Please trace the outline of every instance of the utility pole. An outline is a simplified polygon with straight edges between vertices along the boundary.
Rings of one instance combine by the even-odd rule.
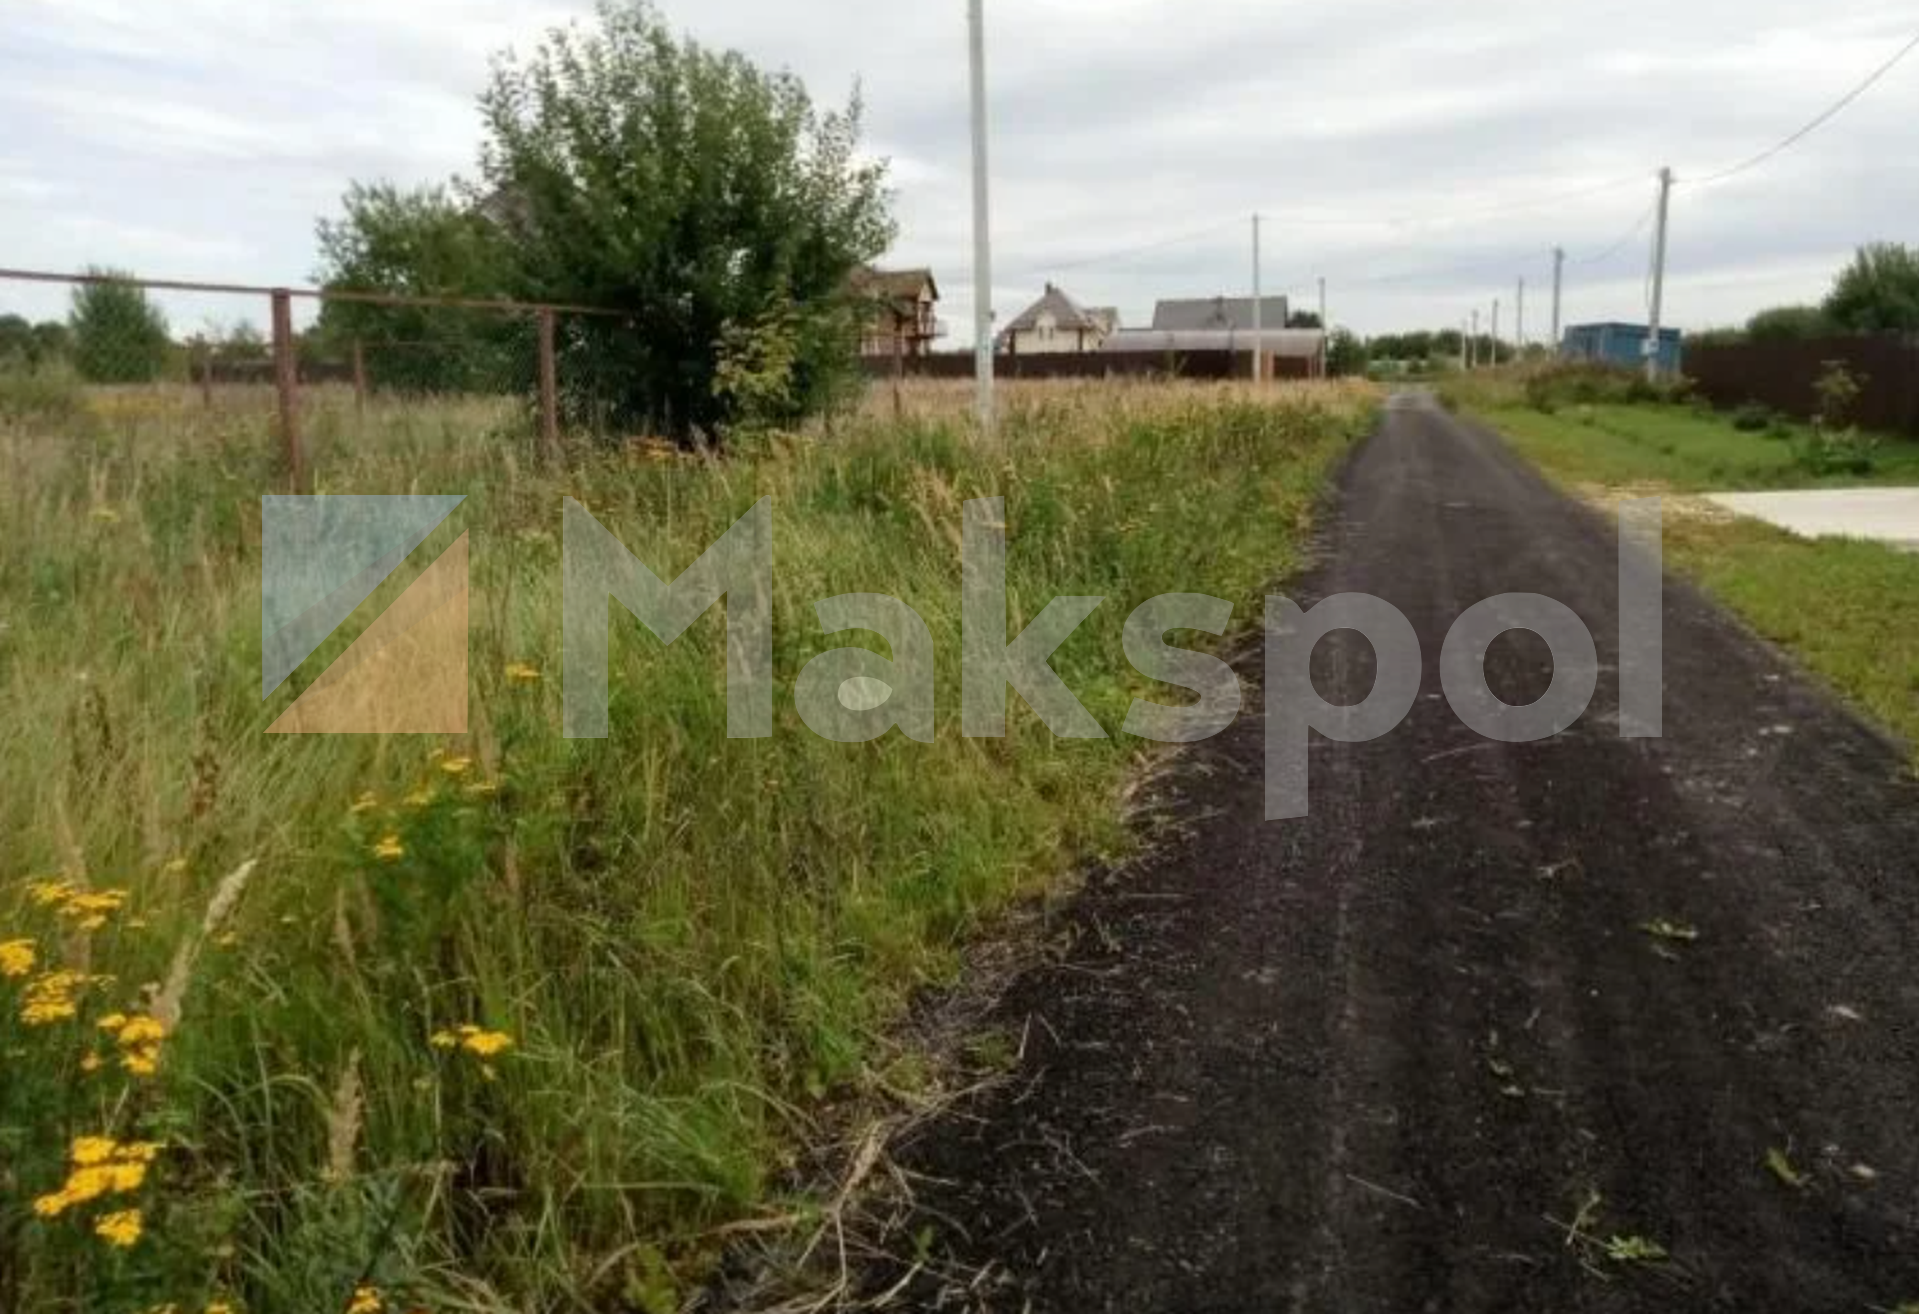
[[[1523,275],[1516,280],[1515,323],[1514,330],[1516,342],[1515,347],[1516,355],[1523,353],[1525,345],[1524,322],[1524,305],[1525,279]]]
[[[1672,181],[1672,170],[1664,165],[1659,172],[1659,188],[1652,268],[1648,337],[1644,346],[1646,379],[1657,383],[1660,373],[1659,347],[1664,269],[1666,254],[1669,193]]]
[[[1251,372],[1252,379],[1256,384],[1262,380],[1261,350],[1263,343],[1262,330],[1260,235],[1260,215],[1255,211],[1251,221],[1252,247],[1252,291],[1251,324],[1252,331]]]
[[[1497,297],[1492,300],[1490,321],[1488,363],[1497,366],[1499,362],[1498,353],[1499,315],[1500,302]]]
[[[992,286],[988,206],[988,144],[987,137],[983,0],[968,0],[972,166],[972,211],[976,400],[977,417],[983,430],[991,430],[994,419],[992,319]]]
[[[1467,356],[1467,367],[1470,371],[1477,364],[1478,349],[1479,310],[1475,307],[1471,314],[1471,332]]]
[[[1323,275],[1317,278],[1318,304],[1318,314],[1322,333],[1321,364],[1322,374],[1326,373],[1327,352],[1330,345],[1330,326],[1327,316],[1326,281]]]
[[[1551,307],[1549,353],[1555,356],[1559,353],[1560,334],[1562,270],[1565,258],[1565,251],[1557,245],[1553,250],[1553,273]]]

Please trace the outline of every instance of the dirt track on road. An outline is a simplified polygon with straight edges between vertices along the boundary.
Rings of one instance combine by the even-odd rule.
[[[1676,580],[1665,585],[1665,737],[1622,739],[1615,729],[1615,536],[1610,522],[1558,495],[1491,436],[1418,400],[1399,399],[1341,473],[1316,568],[1287,592],[1303,604],[1346,590],[1378,594],[1409,617],[1423,645],[1423,690],[1400,727],[1367,743],[1314,742],[1310,817],[1263,822],[1261,721],[1251,714],[1182,756],[1167,788],[1180,834],[1128,869],[1095,878],[1073,905],[1071,948],[1013,983],[994,1020],[1026,1043],[1011,1079],[929,1127],[902,1151],[933,1261],[903,1289],[906,1307],[1046,1311],[1867,1311],[1916,1296],[1915,785],[1899,754],[1725,613]],[[1592,631],[1603,673],[1584,717],[1558,737],[1516,745],[1480,739],[1440,696],[1439,645],[1454,617],[1482,597],[1539,592],[1569,605]],[[1512,631],[1488,649],[1488,683],[1511,703],[1538,697],[1551,673],[1544,642]],[[1331,702],[1358,701],[1372,685],[1371,648],[1342,630],[1315,652],[1316,685]],[[1670,1256],[1654,1262],[1608,1257],[1609,1237],[1654,1241]],[[1697,940],[1663,939],[1642,928],[1655,918],[1698,928]],[[1773,1149],[1798,1186],[1768,1170]]]

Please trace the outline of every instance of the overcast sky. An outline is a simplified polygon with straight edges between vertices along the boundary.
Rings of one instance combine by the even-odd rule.
[[[1002,319],[1020,311],[1050,277],[1086,304],[1117,304],[1124,323],[1144,324],[1156,296],[1244,294],[1250,278],[1248,214],[1264,213],[1264,286],[1310,304],[1316,277],[1326,277],[1331,318],[1365,333],[1456,323],[1497,296],[1510,330],[1515,278],[1526,277],[1529,334],[1545,327],[1551,246],[1567,248],[1564,320],[1642,317],[1654,170],[1665,162],[1684,180],[1748,157],[1800,126],[1891,54],[1915,30],[1914,4],[1767,0],[1484,0],[1471,6],[1392,0],[1281,4],[1266,0],[987,0],[995,307]],[[307,282],[315,270],[313,227],[352,179],[422,182],[471,168],[479,128],[473,102],[494,49],[531,46],[544,29],[590,6],[503,0],[338,0],[299,6],[243,0],[0,0],[0,265],[61,270],[102,263],[152,276],[258,283]],[[890,158],[901,234],[889,261],[932,266],[955,347],[969,338],[971,309],[964,1],[671,0],[663,12],[699,39],[793,69],[821,101],[838,102],[861,80],[871,149]],[[1817,298],[1856,242],[1920,237],[1919,59],[1910,56],[1842,114],[1792,150],[1719,185],[1675,188],[1665,318],[1686,328],[1739,321],[1762,305]],[[260,312],[228,298],[169,297],[177,330]],[[0,282],[0,310],[63,314],[65,293]]]

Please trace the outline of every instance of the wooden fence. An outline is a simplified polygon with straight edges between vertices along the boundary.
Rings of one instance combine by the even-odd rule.
[[[1819,405],[1815,385],[1828,361],[1841,361],[1860,383],[1860,392],[1849,419],[1864,428],[1913,437],[1920,428],[1920,351],[1913,340],[1897,337],[1839,336],[1798,341],[1687,345],[1682,371],[1693,380],[1697,392],[1719,407],[1754,402],[1802,419],[1811,417]]]
[[[1247,352],[1223,349],[1186,350],[1102,351],[1079,353],[998,354],[994,359],[995,379],[1092,378],[1154,376],[1204,380],[1246,378],[1251,374],[1251,362]],[[902,357],[898,363],[900,373],[909,378],[973,378],[974,360],[972,353],[942,352],[927,355]],[[1305,358],[1269,355],[1271,376],[1278,378],[1308,378],[1310,362]],[[862,356],[862,367],[870,377],[885,379],[895,373],[896,361],[889,356]]]

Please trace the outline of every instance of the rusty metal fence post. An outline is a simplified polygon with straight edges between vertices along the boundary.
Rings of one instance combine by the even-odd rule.
[[[550,460],[557,459],[559,452],[554,310],[543,306],[537,313],[538,335],[538,379],[541,447],[543,456]]]
[[[298,422],[297,369],[296,351],[291,318],[291,295],[288,289],[277,288],[270,291],[274,378],[277,396],[279,428],[289,483],[295,492],[305,491],[306,473]]]

